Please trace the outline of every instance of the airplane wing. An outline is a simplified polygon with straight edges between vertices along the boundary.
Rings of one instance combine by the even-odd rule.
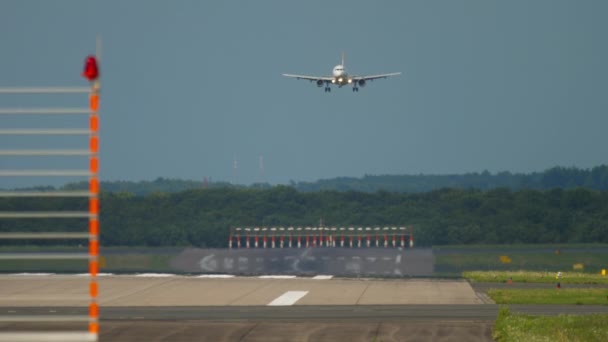
[[[396,76],[401,74],[401,72],[397,72],[393,73],[381,74],[376,75],[364,76],[354,76],[352,77],[353,81],[357,81],[362,80],[366,81],[384,78],[387,78],[391,76]]]
[[[290,77],[290,78],[303,79],[311,81],[319,81],[319,80],[327,82],[331,82],[334,78],[330,76],[311,76],[301,75],[287,74],[283,74],[283,76]]]

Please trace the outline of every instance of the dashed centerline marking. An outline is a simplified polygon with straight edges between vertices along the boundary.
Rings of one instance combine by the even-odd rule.
[[[311,279],[318,280],[328,280],[333,278],[333,275],[316,275],[318,276],[315,276]]]
[[[260,276],[257,278],[266,279],[293,279],[297,277],[294,275],[262,275],[264,276]]]
[[[268,304],[268,306],[290,306],[294,304],[308,293],[310,291],[288,291],[282,295],[278,297]]]

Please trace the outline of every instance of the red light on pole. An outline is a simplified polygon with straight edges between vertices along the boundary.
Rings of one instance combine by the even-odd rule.
[[[81,75],[91,82],[96,81],[99,77],[99,70],[97,60],[95,56],[91,55],[89,55],[85,60],[84,72]]]

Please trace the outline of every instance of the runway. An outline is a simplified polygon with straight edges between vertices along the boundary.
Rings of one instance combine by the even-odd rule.
[[[491,303],[465,280],[337,278],[329,276],[305,277],[286,276],[244,277],[182,276],[166,274],[140,274],[136,275],[106,275],[98,277],[100,288],[100,340],[105,341],[309,341],[492,341],[492,328],[499,306]],[[89,277],[80,275],[1,275],[0,280],[0,331],[46,330],[87,330],[88,319],[77,322],[44,322],[60,316],[87,317],[89,300],[87,290]],[[608,313],[608,306],[548,305],[510,305],[513,312],[553,315],[567,313],[585,314],[596,313]],[[33,319],[29,323],[17,322],[19,317]],[[281,297],[280,306],[273,305]]]
[[[106,276],[98,277],[100,292],[98,302],[101,307],[118,307],[161,306],[165,307],[196,306],[265,306],[287,293],[296,291],[305,292],[304,296],[291,304],[296,306],[319,305],[389,305],[412,304],[483,304],[484,302],[465,280],[395,279],[384,280],[363,278],[357,279],[343,278],[333,279],[321,278],[245,277],[223,278],[207,278],[167,275],[144,275],[137,276]],[[88,276],[8,276],[0,276],[0,302],[3,307],[33,307],[37,306],[54,307],[87,306],[90,300],[88,294]]]

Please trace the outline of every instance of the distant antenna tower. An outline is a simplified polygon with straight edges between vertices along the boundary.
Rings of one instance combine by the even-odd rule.
[[[233,184],[236,184],[238,175],[238,162],[236,154],[235,153],[233,164]]]
[[[264,181],[264,168],[263,159],[263,155],[260,155],[259,158],[259,183],[265,182]]]

